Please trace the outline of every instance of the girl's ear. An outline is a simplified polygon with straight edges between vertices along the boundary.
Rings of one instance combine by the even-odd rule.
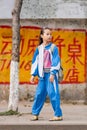
[[[41,38],[43,38],[43,35],[41,33]]]

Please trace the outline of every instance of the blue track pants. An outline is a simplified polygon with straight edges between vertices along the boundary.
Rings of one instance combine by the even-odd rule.
[[[54,115],[57,116],[62,116],[62,111],[60,107],[60,95],[58,85],[58,80],[55,74],[54,80],[53,84],[52,81],[51,83],[49,79],[50,73],[44,73],[44,77],[43,79],[39,79],[38,85],[36,89],[36,93],[34,98],[34,102],[32,108],[32,114],[35,115],[39,115],[40,112],[43,106],[46,99],[47,94],[50,99],[50,101],[52,105],[52,107],[54,111]]]

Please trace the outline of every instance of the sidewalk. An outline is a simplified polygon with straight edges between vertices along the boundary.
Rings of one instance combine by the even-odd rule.
[[[22,130],[22,127],[24,130],[26,126],[26,130],[27,130],[27,127],[33,130],[37,130],[40,126],[41,130],[49,129],[49,130],[60,127],[60,130],[63,130],[63,126],[64,128],[64,130],[69,130],[67,129],[72,130],[80,130],[81,127],[81,130],[87,130],[87,105],[79,104],[74,105],[72,104],[61,104],[61,106],[63,113],[63,121],[56,121],[50,122],[49,120],[52,116],[53,118],[53,111],[50,103],[45,103],[43,108],[40,114],[39,119],[38,121],[32,121],[30,120],[32,116],[31,114],[31,110],[32,102],[27,102],[23,101],[25,102],[20,102],[19,105],[19,111],[22,115],[3,116],[0,116],[0,130],[2,129],[5,130],[9,130],[8,128],[12,126],[16,126],[20,130],[20,129]],[[5,104],[0,104],[0,112],[5,111],[7,111],[7,104],[3,103]],[[18,127],[19,125],[21,127]],[[70,125],[70,129],[69,127]]]

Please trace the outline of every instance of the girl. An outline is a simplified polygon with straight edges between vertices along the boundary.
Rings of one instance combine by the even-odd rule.
[[[63,119],[62,116],[62,111],[60,107],[60,97],[58,85],[58,79],[57,75],[58,71],[60,68],[60,59],[58,53],[58,49],[56,45],[54,47],[53,52],[51,52],[51,48],[53,43],[51,42],[52,38],[51,30],[48,28],[44,28],[41,30],[40,37],[40,41],[39,45],[36,49],[32,62],[31,73],[32,77],[31,75],[30,82],[33,83],[34,83],[34,80],[35,76],[38,76],[39,78],[38,86],[37,87],[36,92],[32,109],[33,119],[31,120],[38,120],[38,117],[43,106],[47,95],[49,96],[50,100],[51,103],[54,111],[54,117],[49,121],[59,121]]]

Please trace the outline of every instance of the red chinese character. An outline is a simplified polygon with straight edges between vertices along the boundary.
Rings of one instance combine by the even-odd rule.
[[[80,64],[85,65],[80,61],[79,57],[83,56],[81,54],[81,44],[76,44],[80,41],[76,40],[76,38],[73,39],[73,44],[69,44],[68,49],[69,54],[67,55],[70,57],[66,62],[66,63],[72,60],[73,60],[73,63],[76,64],[76,60],[79,61]]]
[[[5,39],[2,41],[2,47],[0,55],[1,54],[2,55],[11,54],[11,49],[12,48],[8,49],[10,45],[11,48],[12,41],[11,40],[11,36],[1,36]]]
[[[65,78],[66,81],[68,78],[70,82],[78,82],[78,75],[79,73],[77,67],[76,69],[74,65],[73,68],[69,69],[67,74]]]
[[[30,55],[32,52],[33,54],[37,45],[36,42],[37,44],[38,39],[29,39],[26,52],[24,53],[23,57],[26,55]]]
[[[62,36],[58,35],[55,39],[53,37],[53,43],[57,43],[55,44],[57,45],[59,49],[59,54],[61,58],[62,52],[62,48],[65,47],[65,44],[63,44],[64,39],[60,37]]]

